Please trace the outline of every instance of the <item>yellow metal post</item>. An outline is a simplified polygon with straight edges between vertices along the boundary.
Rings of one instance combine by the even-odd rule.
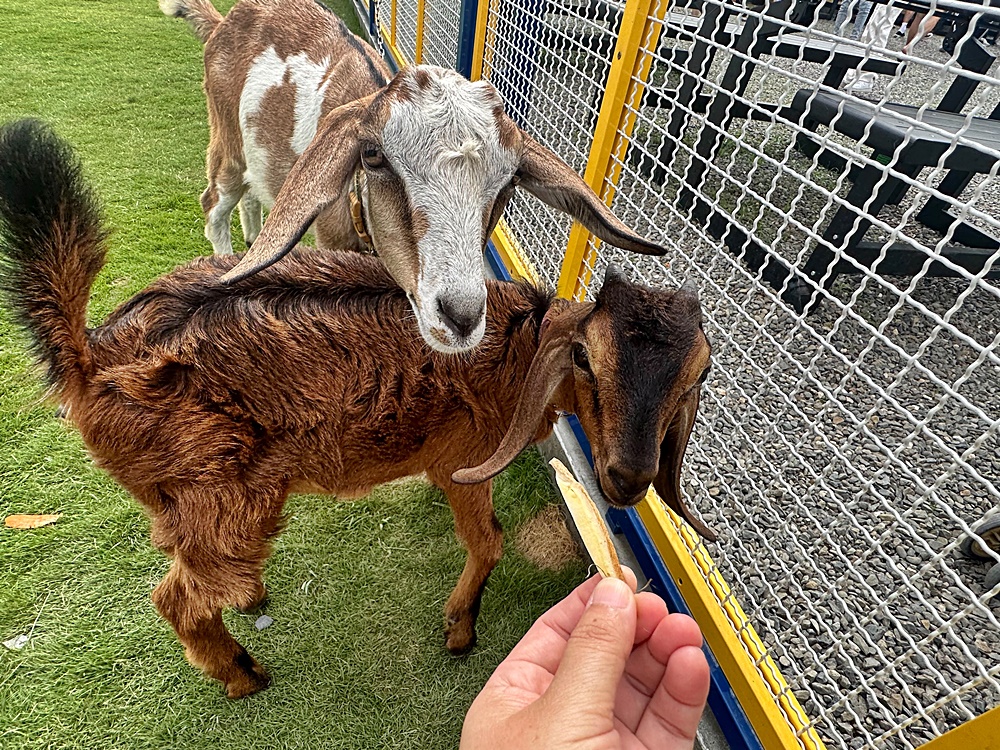
[[[479,0],[477,12],[475,35],[473,50],[472,67],[470,80],[476,81],[482,78],[486,51],[486,43],[488,31],[495,34],[495,23],[489,24],[490,17],[496,18],[496,0]]]
[[[614,198],[614,187],[620,174],[620,164],[635,124],[636,113],[651,66],[651,56],[646,50],[654,50],[657,46],[669,0],[626,0],[621,28],[616,44],[584,177],[586,181],[609,206]],[[559,296],[570,298],[576,297],[589,280],[589,260],[586,256],[589,233],[580,224],[573,224],[558,283]]]
[[[423,41],[423,32],[425,16],[425,0],[417,0],[416,19],[416,31],[415,46],[414,63],[418,65],[422,63]]]
[[[385,25],[380,23],[379,28],[380,33],[397,67],[401,68],[407,65],[408,61],[402,52],[391,39],[391,32],[386,29]],[[388,39],[391,41],[386,41]]]
[[[921,746],[919,750],[1000,750],[1000,705]]]
[[[397,12],[397,0],[391,0],[390,13],[390,29],[389,40],[390,46],[395,47],[396,45]]]
[[[802,747],[812,750],[826,750],[824,745],[740,606],[735,600],[717,568],[691,531],[667,508],[653,490],[649,490],[645,500],[637,506],[637,512],[705,637],[765,750],[785,750]]]

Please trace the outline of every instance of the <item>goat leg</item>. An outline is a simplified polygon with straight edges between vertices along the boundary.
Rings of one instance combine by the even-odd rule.
[[[271,680],[266,672],[231,635],[223,623],[221,607],[213,606],[200,592],[199,582],[190,575],[181,561],[176,559],[168,574],[153,592],[153,600],[161,615],[171,624],[185,649],[186,659],[209,676],[222,682],[230,699],[244,697],[265,689]]]
[[[240,200],[239,207],[240,222],[246,246],[250,247],[262,230],[262,204],[248,188]]]
[[[226,485],[219,483],[210,493],[197,486],[184,485],[158,488],[161,512],[153,516],[152,533],[154,543],[174,558],[171,570],[153,592],[153,600],[163,617],[168,620],[185,648],[188,660],[211,677],[220,680],[231,698],[247,696],[265,688],[270,680],[266,672],[228,632],[221,617],[223,608],[235,607],[247,610],[259,605],[267,597],[262,577],[263,566],[270,552],[270,540],[279,530],[281,510],[286,494],[280,487],[266,488],[259,484],[253,491],[236,481]]]
[[[207,164],[209,184],[201,196],[201,204],[205,218],[205,236],[212,243],[214,255],[229,255],[233,253],[231,230],[231,218],[233,210],[239,205],[244,236],[248,243],[257,237],[254,231],[259,232],[261,206],[252,195],[243,200],[248,187],[244,181],[246,166],[241,154],[233,149],[228,139],[216,136],[216,130],[225,119],[209,106],[210,129],[214,133],[209,145]],[[255,202],[258,215],[255,222],[252,216]],[[232,132],[235,123],[226,122],[226,127]]]
[[[245,613],[251,613],[259,610],[264,607],[268,600],[268,593],[263,581],[258,580],[256,589],[251,595],[246,603],[239,603],[234,607],[239,611]]]
[[[492,496],[492,483],[488,481],[474,485],[459,485],[451,482],[450,471],[430,479],[445,492],[454,515],[456,536],[462,541],[468,552],[467,560],[460,578],[445,607],[445,625],[446,647],[452,653],[458,655],[466,653],[472,649],[476,642],[475,627],[483,591],[490,574],[502,555],[503,549],[503,533],[493,509]]]

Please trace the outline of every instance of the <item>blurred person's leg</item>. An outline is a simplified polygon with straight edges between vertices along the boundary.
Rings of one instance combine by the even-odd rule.
[[[897,9],[882,3],[877,3],[876,7],[872,8],[868,19],[860,38],[861,44],[870,45],[873,51],[878,52],[887,49],[888,41],[894,27],[894,19]],[[875,74],[867,71],[860,73],[856,70],[849,72],[845,78],[845,91],[857,94],[870,92],[873,88],[875,78]]]

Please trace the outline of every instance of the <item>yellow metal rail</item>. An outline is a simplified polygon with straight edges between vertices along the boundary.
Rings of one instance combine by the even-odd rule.
[[[712,650],[765,750],[784,750],[801,747],[811,750],[826,750],[824,745],[751,624],[713,562],[694,534],[663,503],[651,488],[644,501],[637,506],[638,513],[672,577],[703,632],[706,642]]]
[[[921,746],[920,750],[1000,750],[1000,705]]]
[[[385,25],[380,23],[379,28],[383,41],[393,58],[398,68],[401,68],[408,64],[405,56],[402,52],[396,45],[395,41],[390,34]]]
[[[391,0],[390,13],[390,25],[389,42],[390,48],[395,47],[396,43],[397,15],[397,0]]]
[[[487,37],[491,36],[491,43],[495,36],[495,20],[492,24],[489,19],[496,19],[498,0],[480,0],[477,10],[475,37],[473,51],[472,67],[470,79],[474,81],[482,79],[484,67],[488,53],[492,58],[492,42],[487,48]]]
[[[415,46],[414,63],[418,65],[422,63],[423,53],[423,33],[425,17],[425,0],[417,0],[416,19]]]
[[[505,219],[501,218],[491,238],[497,251],[513,278],[530,281],[536,284],[540,284],[540,278],[533,266],[527,258],[511,232]]]
[[[636,114],[650,69],[652,57],[647,50],[656,49],[669,2],[665,0],[626,0],[621,27],[617,40],[584,176],[586,182],[610,206],[612,202],[622,163],[635,124]],[[581,224],[574,224],[571,230],[558,284],[559,296],[575,299],[590,281],[591,265],[587,251],[590,234]]]

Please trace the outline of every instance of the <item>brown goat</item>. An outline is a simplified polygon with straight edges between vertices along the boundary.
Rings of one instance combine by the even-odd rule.
[[[38,123],[27,121],[0,130],[0,257],[5,258],[2,282],[12,307],[34,339],[36,355],[98,464],[137,497],[150,515],[152,541],[174,561],[152,598],[184,644],[188,659],[225,685],[229,697],[246,696],[266,686],[270,678],[223,626],[222,609],[251,608],[266,595],[261,575],[289,493],[309,491],[356,496],[397,477],[423,473],[447,495],[468,560],[445,609],[447,649],[460,654],[473,646],[475,621],[486,580],[502,553],[502,533],[493,511],[490,479],[511,462],[526,445],[547,435],[559,411],[576,412],[592,444],[599,483],[610,502],[631,506],[652,483],[668,503],[711,538],[681,501],[679,473],[711,355],[695,293],[638,287],[610,271],[595,303],[566,302],[528,284],[490,282],[489,323],[482,345],[462,357],[440,355],[425,346],[407,312],[406,296],[376,259],[351,253],[292,251],[284,262],[231,286],[219,280],[237,261],[230,255],[199,259],[161,278],[117,309],[98,329],[84,328],[90,286],[105,258],[97,207],[68,148]]]

